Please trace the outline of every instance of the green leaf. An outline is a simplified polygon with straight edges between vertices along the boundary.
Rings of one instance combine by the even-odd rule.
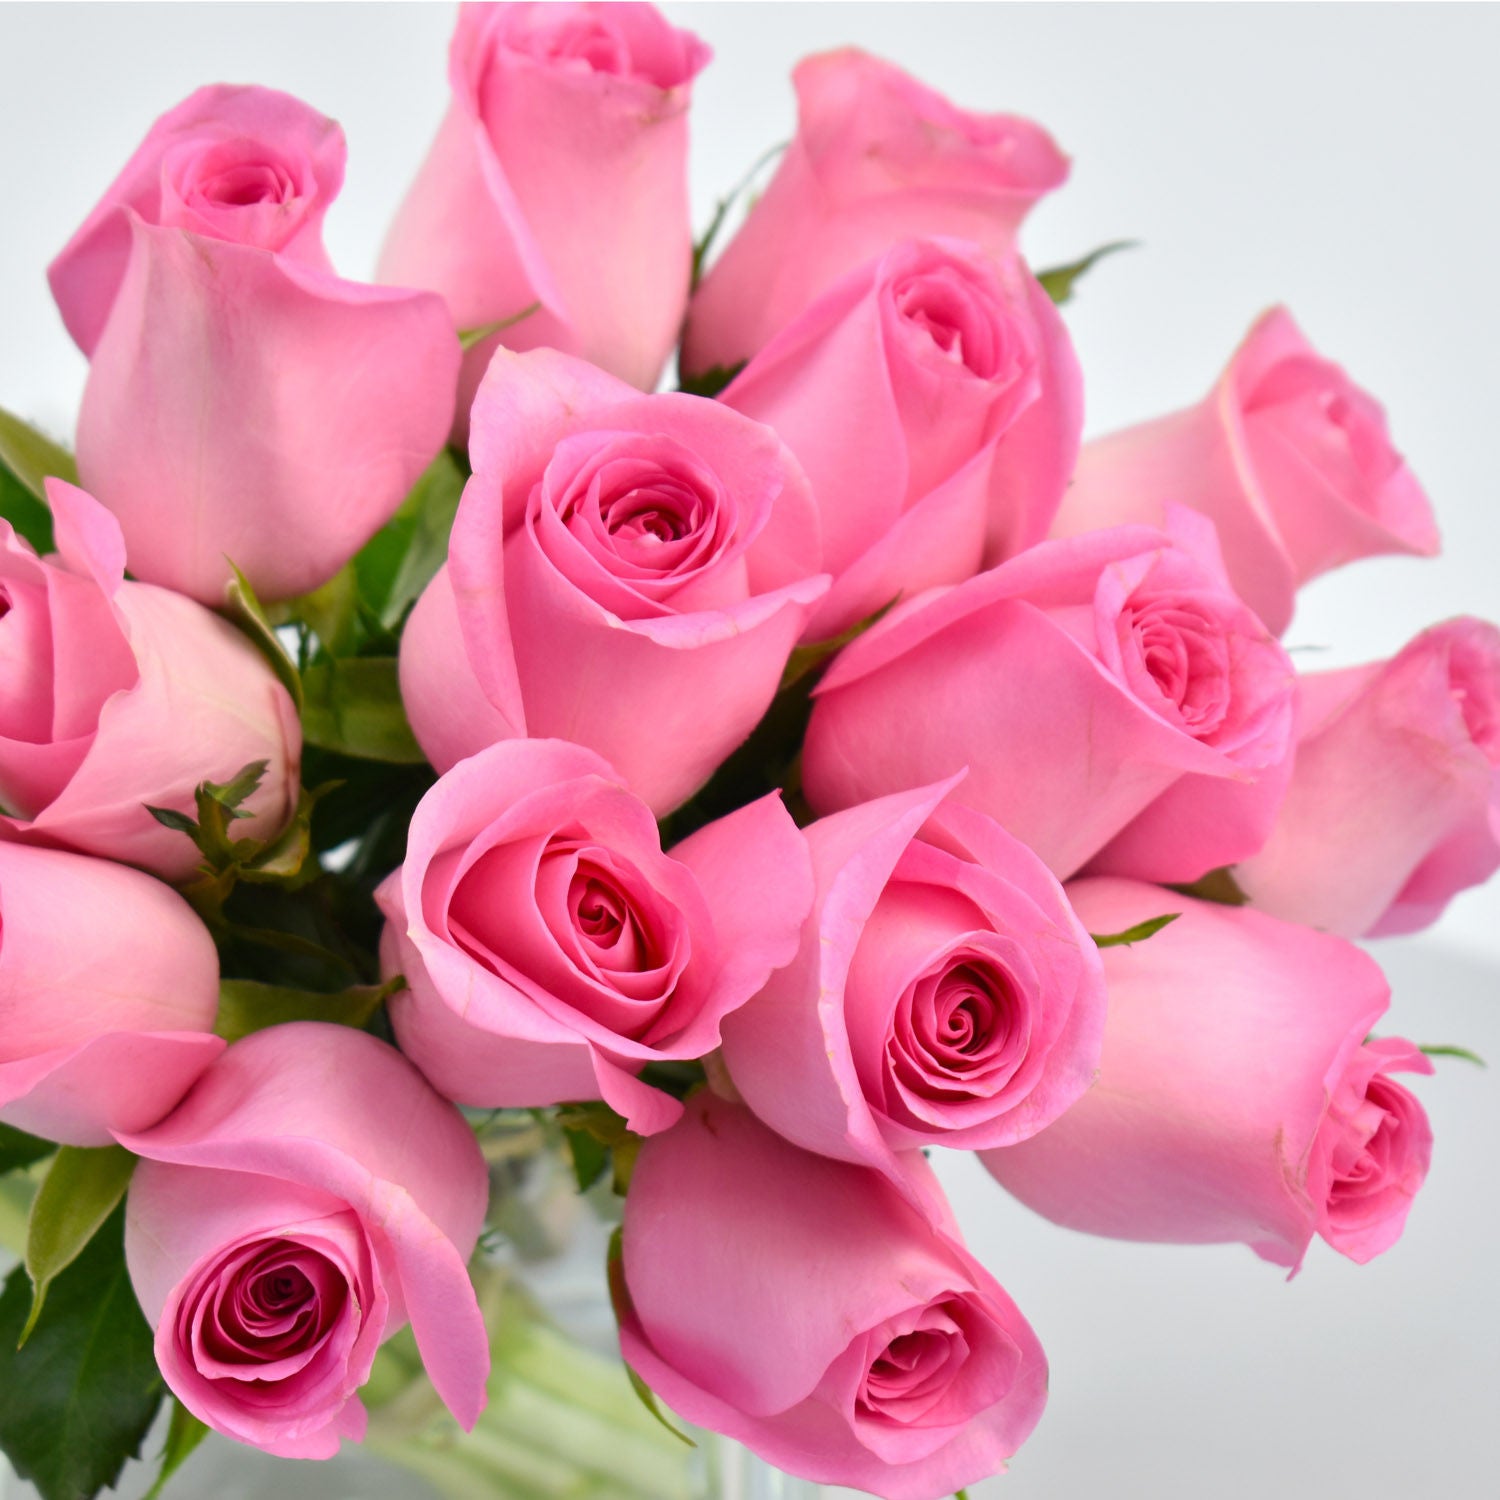
[[[780,142],[766,151],[727,195],[718,201],[708,226],[693,248],[690,287],[695,289],[700,281],[707,256],[722,229],[728,214],[733,205],[752,185],[764,167],[786,150],[790,142]]]
[[[0,461],[0,518],[9,522],[17,534],[39,554],[51,552],[54,548],[52,520],[48,507],[34,496],[18,477]]]
[[[157,1478],[143,1500],[159,1500],[168,1482],[209,1433],[208,1426],[191,1413],[179,1400],[173,1398],[172,1413]]]
[[[215,1033],[230,1042],[275,1025],[304,1020],[315,1020],[364,1029],[385,1000],[405,987],[404,978],[398,976],[380,985],[356,986],[335,992],[315,992],[244,979],[223,980]]]
[[[316,590],[288,601],[277,607],[277,615],[305,622],[330,654],[343,655],[352,652],[356,644],[358,621],[359,587],[355,566],[352,561]]]
[[[1423,1045],[1418,1048],[1422,1053],[1430,1057],[1451,1057],[1469,1062],[1481,1068],[1487,1068],[1487,1064],[1483,1058],[1469,1049],[1456,1045],[1436,1044],[1434,1045]]]
[[[226,592],[226,602],[222,613],[248,635],[257,646],[299,709],[302,705],[302,686],[296,666],[288,656],[248,580],[231,561],[234,576]]]
[[[56,1144],[27,1134],[0,1122],[0,1175],[31,1165],[57,1150]]]
[[[79,1257],[124,1196],[137,1159],[120,1146],[89,1148],[61,1146],[31,1206],[24,1265],[33,1286],[32,1305],[18,1342],[23,1345],[35,1329],[52,1282]]]
[[[607,1277],[611,1301],[618,1323],[632,1315],[628,1289],[624,1281],[622,1229],[617,1225],[611,1234],[607,1250]],[[655,1394],[635,1370],[628,1363],[624,1366],[631,1386],[644,1408],[670,1433],[690,1448],[696,1448],[696,1443],[667,1417],[661,1408]]]
[[[79,482],[76,462],[68,452],[29,424],[0,407],[0,463],[21,482],[36,499],[46,503],[45,480],[49,477],[57,477],[75,485]]]
[[[16,1347],[31,1297],[25,1268],[15,1269],[0,1295],[0,1444],[19,1476],[34,1483],[45,1500],[86,1500],[117,1481],[126,1459],[137,1456],[160,1403],[164,1387],[154,1359],[152,1331],[140,1311],[126,1270],[123,1253],[123,1211],[117,1210],[74,1263],[56,1278],[49,1293],[48,1315],[22,1350]]]
[[[476,347],[497,333],[516,325],[532,316],[541,309],[542,303],[538,300],[519,311],[508,316],[485,325],[459,332],[458,336],[461,348],[465,353]]]
[[[785,690],[815,669],[825,666],[838,651],[865,633],[883,618],[899,601],[899,594],[870,614],[829,639],[794,648],[784,669],[780,683],[780,690]]]
[[[362,604],[388,629],[394,629],[446,559],[449,536],[460,497],[468,477],[467,463],[454,449],[445,447],[426,469],[391,520],[361,550],[354,561]]]
[[[1104,935],[1090,934],[1099,949],[1119,946],[1128,946],[1145,941],[1178,919],[1181,912],[1165,914],[1139,923],[1119,933]]]
[[[730,366],[714,366],[695,375],[682,375],[679,382],[679,389],[684,393],[711,399],[716,397],[727,388],[745,367],[748,361],[742,361]]]
[[[575,1177],[579,1191],[586,1192],[602,1178],[610,1163],[610,1149],[588,1131],[564,1129],[564,1137],[568,1146]]]
[[[1181,894],[1198,899],[1234,907],[1247,905],[1251,899],[1238,886],[1229,867],[1223,867],[1212,871],[1191,884],[1177,884],[1166,887]]]
[[[317,662],[304,673],[303,733],[307,741],[322,748],[357,757],[397,764],[419,764],[426,760],[409,727],[400,693],[397,657],[362,657]]]
[[[1131,240],[1122,240],[1104,244],[1075,262],[1037,272],[1035,277],[1054,303],[1060,305],[1071,300],[1076,282],[1098,262],[1108,256],[1137,246],[1139,242]]]

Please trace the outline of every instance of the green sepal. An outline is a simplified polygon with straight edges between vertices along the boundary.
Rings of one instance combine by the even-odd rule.
[[[247,634],[256,645],[300,711],[302,704],[302,686],[297,667],[288,656],[252,586],[231,560],[229,564],[234,575],[226,590],[226,601],[222,613]]]
[[[1130,946],[1148,939],[1182,916],[1179,911],[1155,917],[1137,924],[1121,932],[1106,935],[1090,934],[1097,947],[1101,949],[1119,946]]]
[[[364,1029],[389,997],[405,987],[405,978],[397,976],[379,985],[355,986],[331,993],[315,992],[244,979],[228,979],[221,982],[218,1014],[214,1033],[231,1043],[268,1027],[296,1021],[315,1020]]]
[[[157,1476],[143,1500],[159,1500],[168,1482],[206,1437],[210,1429],[174,1397],[168,1431]]]
[[[690,289],[696,289],[701,279],[707,256],[722,229],[728,214],[734,204],[752,185],[762,170],[786,150],[790,142],[780,142],[770,148],[756,161],[745,175],[716,205],[707,228],[693,247],[691,266]]]
[[[1233,876],[1231,868],[1226,866],[1214,870],[1192,883],[1171,885],[1166,888],[1193,898],[1227,906],[1238,907],[1249,904],[1250,898],[1239,886]]]
[[[1458,1045],[1444,1044],[1434,1044],[1432,1045],[1421,1045],[1418,1050],[1428,1057],[1449,1057],[1463,1060],[1482,1068],[1487,1068],[1487,1063],[1483,1058],[1471,1050]]]
[[[19,1337],[18,1348],[26,1343],[39,1321],[50,1286],[61,1273],[76,1261],[123,1198],[137,1159],[119,1145],[94,1148],[61,1146],[33,1201],[28,1222],[24,1265],[32,1285],[32,1305]]]
[[[496,334],[520,323],[540,311],[542,304],[539,299],[516,313],[490,323],[466,330],[459,331],[458,338],[462,350],[466,353],[484,342]]]
[[[1130,239],[1106,243],[1076,261],[1037,272],[1036,278],[1055,305],[1061,305],[1070,301],[1077,281],[1102,259],[1122,251],[1136,247],[1139,242]]]
[[[160,1405],[164,1388],[154,1357],[152,1331],[139,1309],[123,1256],[123,1210],[117,1209],[74,1262],[54,1280],[49,1292],[47,1315],[23,1349],[17,1347],[32,1295],[24,1266],[13,1271],[0,1295],[0,1445],[18,1475],[34,1484],[45,1500],[87,1500],[116,1483],[127,1459],[136,1457]]]
[[[622,1323],[632,1314],[629,1292],[624,1280],[623,1257],[623,1230],[617,1225],[611,1233],[607,1251],[607,1278],[612,1306],[618,1323]],[[694,1440],[671,1421],[663,1411],[655,1394],[640,1375],[626,1362],[625,1368],[631,1387],[646,1410],[670,1433],[690,1448],[697,1448]]]

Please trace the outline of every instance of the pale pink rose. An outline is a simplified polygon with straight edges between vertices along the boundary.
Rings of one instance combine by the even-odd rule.
[[[678,335],[688,295],[693,245],[687,179],[688,115],[692,81],[712,55],[698,37],[670,25],[652,4],[464,4],[449,50],[452,103],[431,150],[392,227],[380,265],[381,280],[433,289],[444,296],[457,329],[476,330],[534,308],[527,316],[471,349],[465,358],[458,427],[465,432],[471,398],[496,347],[551,347],[582,357],[641,389],[653,388]]]
[[[1234,870],[1235,879],[1257,907],[1278,916],[1348,936],[1410,932],[1432,924],[1457,892],[1482,883],[1500,868],[1500,630],[1484,621],[1462,617],[1426,630],[1389,661],[1300,677],[1302,724],[1290,786],[1265,846]]]
[[[0,1120],[31,1133],[74,1146],[108,1145],[113,1130],[140,1130],[155,1124],[173,1108],[225,1045],[211,1034],[218,1006],[219,969],[215,943],[184,899],[152,877],[120,865],[71,853],[0,843]]]
[[[831,637],[903,594],[969,577],[981,567],[1032,545],[1045,535],[1076,461],[1082,418],[1082,381],[1071,343],[1052,301],[1015,255],[994,263],[971,244],[911,239],[849,273],[778,334],[722,395],[722,402],[775,429],[801,463],[812,486],[822,526],[824,565],[836,581],[807,628],[810,638]]]
[[[752,356],[841,276],[902,240],[919,235],[941,235],[975,242],[986,252],[1002,258],[1013,249],[1019,225],[1035,201],[1065,181],[1070,163],[1040,126],[1015,116],[966,112],[893,65],[850,47],[804,59],[792,74],[798,102],[798,131],[768,186],[693,296],[681,360],[688,374],[733,367]]]
[[[1292,616],[1296,591],[1304,582],[1352,560],[1381,553],[1435,554],[1440,542],[1428,499],[1390,440],[1384,410],[1336,365],[1316,354],[1283,308],[1275,308],[1256,322],[1208,397],[1195,406],[1086,444],[1052,531],[1060,536],[1127,522],[1158,523],[1170,502],[1191,506],[1211,518],[1219,531],[1234,588],[1276,634],[1283,633]]]
[[[40,559],[0,521],[0,839],[65,846],[144,867],[172,880],[187,876],[200,857],[190,839],[153,819],[148,804],[195,815],[193,790],[202,781],[227,782],[252,761],[268,763],[260,785],[244,804],[236,836],[269,840],[282,829],[296,808],[301,735],[296,706],[256,647],[233,626],[188,598],[148,584],[122,581],[126,557],[116,520],[85,492],[54,479],[47,482],[59,552]]]
[[[452,418],[460,351],[441,299],[429,293],[361,285],[334,274],[321,243],[322,216],[342,183],[345,144],[339,127],[291,97],[268,89],[217,86],[200,90],[161,119],[48,272],[68,330],[92,361],[78,426],[78,460],[84,483],[119,517],[133,575],[221,604],[233,560],[264,599],[282,599],[313,589],[331,577],[391,515],[444,440]]]
[[[943,799],[948,787],[940,785],[880,799],[825,818],[804,829],[818,889],[795,962],[773,974],[760,995],[725,1020],[723,1058],[737,1091],[764,1122],[806,1150],[880,1169],[901,1182],[896,1153],[927,1145],[973,1148],[1011,1144],[1044,1128],[1084,1094],[1097,1069],[1105,1006],[1103,974],[1093,942],[1074,916],[1061,888],[1036,855],[982,815]]]
[[[486,1212],[489,1179],[470,1125],[392,1047],[351,1028],[308,1022],[274,1026],[235,1043],[209,1068],[180,1107],[155,1129],[118,1138],[140,1157],[128,1196],[125,1239],[128,1268],[142,1309],[154,1327],[156,1360],[169,1387],[190,1412],[218,1432],[283,1457],[332,1458],[342,1439],[362,1439],[367,1415],[358,1395],[380,1344],[410,1322],[427,1371],[438,1393],[462,1425],[471,1429],[484,1405],[489,1363],[487,1333],[466,1269]]]
[[[1160,819],[1164,831],[1153,853],[1186,881],[1259,847],[1274,813],[1274,796],[1252,796],[1253,816],[1178,822],[1174,801],[1200,798],[1206,781],[1279,786],[1291,745],[1294,673],[1285,652],[1227,587],[1209,526],[1190,512],[1178,511],[1165,533],[1144,527],[1121,527],[1040,545],[956,587],[931,592],[897,609],[841,652],[819,688],[802,758],[805,791],[814,809],[824,813],[969,769],[951,799],[988,814],[1037,852],[1060,879],[1072,873],[1139,819]]]
[[[403,698],[417,739],[440,772],[497,739],[522,736],[566,738],[599,752],[658,814],[683,802],[749,732],[773,699],[788,656],[829,580],[819,574],[817,514],[802,470],[772,431],[712,401],[680,394],[645,396],[582,361],[542,350],[496,355],[473,407],[473,473],[458,508],[447,565],[423,594],[403,635],[400,667]]]
[[[625,1359],[653,1391],[684,1418],[743,1443],[781,1470],[821,1483],[847,1485],[894,1500],[946,1500],[956,1489],[1000,1472],[1037,1424],[1046,1401],[1047,1365],[1039,1342],[1011,1299],[954,1237],[935,1226],[883,1175],[798,1150],[756,1121],[748,1111],[705,1092],[690,1099],[678,1127],[645,1143],[635,1167],[624,1213],[621,1345]],[[910,1153],[906,1166],[914,1177],[929,1176],[919,1153]]]
[[[1143,883],[1099,878],[1067,887],[1080,920],[1095,934],[1117,933],[1169,912],[1178,919],[1142,942],[1103,950],[1109,1001],[1100,1075],[1092,1089],[1054,1125],[1024,1143],[984,1153],[982,1159],[1000,1183],[1038,1213],[1064,1226],[1114,1238],[1181,1243],[1245,1242],[1262,1258],[1296,1270],[1315,1234],[1361,1263],[1395,1243],[1428,1166],[1432,1137],[1420,1105],[1386,1075],[1393,1071],[1431,1072],[1430,1062],[1406,1041],[1369,1039],[1369,1032],[1388,1007],[1389,989],[1375,961],[1349,942],[1249,910],[1200,902]]]
[[[463,1104],[486,1107],[533,1106],[602,1097],[641,1134],[666,1128],[681,1112],[676,1100],[636,1077],[651,1062],[701,1058],[718,1046],[721,1021],[793,957],[812,895],[809,855],[787,811],[773,795],[721,818],[664,854],[652,813],[598,755],[563,741],[527,740],[500,743],[450,769],[423,799],[412,821],[405,862],[376,892],[389,924],[381,948],[387,974],[403,973],[409,986],[390,1002],[398,1042],[441,1092]]]

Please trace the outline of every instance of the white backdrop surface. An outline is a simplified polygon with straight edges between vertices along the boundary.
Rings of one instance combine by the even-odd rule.
[[[852,41],[898,61],[964,105],[1033,114],[1075,158],[1073,180],[1028,222],[1026,250],[1042,266],[1124,236],[1142,246],[1095,269],[1066,313],[1088,380],[1089,431],[1100,432],[1198,399],[1261,308],[1286,301],[1314,342],[1386,403],[1395,437],[1435,501],[1447,548],[1440,561],[1372,560],[1321,581],[1305,593],[1289,638],[1334,665],[1389,654],[1424,625],[1460,611],[1500,617],[1496,402],[1500,395],[1500,213],[1494,164],[1500,145],[1500,9],[1490,6],[676,5],[665,10],[713,44],[718,58],[697,84],[692,173],[698,224],[762,151],[791,133],[790,65],[804,53]],[[1438,1133],[1436,1167],[1401,1246],[1366,1269],[1317,1251],[1291,1286],[1241,1248],[1195,1250],[1110,1244],[1054,1230],[1007,1201],[970,1159],[944,1161],[944,1174],[974,1247],[1033,1319],[1053,1361],[1052,1408],[1007,1478],[974,1494],[1060,1500],[1106,1492],[1120,1500],[1437,1496],[1476,1500],[1496,1492],[1483,1447],[1500,1398],[1500,1303],[1493,1248],[1500,1233],[1500,1075],[1445,1062],[1421,1089]],[[3,5],[0,15],[0,404],[67,436],[85,371],[48,298],[42,272],[157,115],[205,81],[259,82],[293,91],[342,121],[351,143],[347,185],[327,224],[335,264],[348,276],[370,275],[381,235],[444,110],[448,5]],[[1376,949],[1397,990],[1390,1028],[1427,1042],[1460,1042],[1500,1061],[1500,891],[1465,895],[1430,935]],[[182,1496],[371,1495],[379,1482],[368,1472],[237,1464],[207,1449],[174,1490]]]

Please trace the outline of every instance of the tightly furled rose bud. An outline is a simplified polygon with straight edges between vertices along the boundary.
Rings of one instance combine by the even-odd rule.
[[[62,845],[145,867],[172,880],[185,876],[199,860],[191,840],[154,820],[147,805],[193,812],[193,789],[202,781],[227,782],[251,762],[266,761],[267,772],[243,806],[236,836],[269,840],[296,810],[301,733],[296,707],[266,661],[242,633],[192,600],[151,585],[123,580],[125,560],[118,523],[85,492],[55,479],[47,481],[59,552],[40,559],[0,521],[0,835],[36,843]]]
[[[724,1024],[724,1060],[737,1090],[764,1122],[806,1150],[876,1168],[901,1181],[895,1153],[926,1144],[978,1149],[1023,1139],[1046,1127],[1086,1091],[1096,1071],[1104,1021],[1104,980],[1093,942],[1077,921],[1058,883],[1034,854],[985,817],[945,800],[943,785],[883,798],[825,818],[805,829],[818,890],[796,958]]]
[[[457,1420],[471,1429],[484,1405],[489,1359],[486,1329],[465,1266],[479,1235],[489,1193],[484,1160],[467,1122],[391,1047],[351,1027],[295,1022],[254,1033],[227,1049],[173,1114],[151,1131],[118,1136],[139,1157],[126,1206],[126,1257],[138,1299],[155,1332],[156,1360],[169,1387],[193,1415],[220,1433],[283,1457],[332,1458],[342,1438],[361,1439],[367,1417],[358,1396],[380,1344],[410,1322],[432,1383]]]
[[[779,1468],[821,1483],[849,1485],[895,1500],[935,1500],[1001,1470],[1038,1422],[1046,1399],[1046,1359],[1031,1328],[995,1280],[956,1241],[930,1223],[885,1176],[798,1150],[759,1123],[748,1111],[703,1092],[689,1100],[681,1123],[642,1146],[624,1212],[621,1344],[625,1360],[682,1417],[743,1443]],[[938,1191],[918,1153],[906,1161],[918,1200]]]
[[[452,102],[436,140],[392,227],[381,259],[380,279],[441,292],[456,328],[472,331],[535,309],[467,352],[457,426],[465,434],[473,395],[496,347],[551,347],[584,358],[640,389],[652,389],[676,340],[688,294],[692,255],[687,176],[688,109],[693,78],[710,60],[707,47],[646,4],[531,4],[463,5],[449,53]]]
[[[0,1120],[36,1135],[76,1146],[108,1145],[113,1130],[136,1131],[153,1126],[173,1108],[225,1044],[211,1033],[218,1005],[219,961],[209,932],[183,899],[157,880],[124,866],[65,852],[0,843]]]
[[[1257,907],[1281,917],[1349,936],[1411,932],[1431,924],[1460,890],[1485,882],[1500,866],[1500,629],[1479,619],[1459,618],[1428,629],[1387,662],[1299,677],[1302,723],[1290,785],[1264,848],[1235,869],[1235,879]]]
[[[803,781],[812,807],[823,813],[969,769],[951,799],[988,814],[1037,852],[1059,878],[1071,874],[1137,821],[1160,816],[1168,826],[1158,853],[1185,882],[1258,848],[1270,823],[1291,743],[1294,674],[1286,653],[1228,588],[1207,523],[1185,511],[1173,514],[1168,533],[1126,526],[1041,544],[987,573],[903,605],[843,650],[820,685],[804,748]],[[1267,792],[1243,819],[1179,821],[1171,816],[1173,797],[1192,796],[1203,779],[1266,783]]]
[[[439,771],[499,739],[523,735],[569,739],[601,754],[657,814],[671,810],[694,792],[755,725],[776,692],[787,657],[829,581],[819,574],[818,520],[803,471],[773,432],[718,403],[680,394],[646,396],[579,360],[540,350],[496,355],[473,407],[473,470],[454,523],[449,563],[423,594],[403,635],[400,668],[403,699],[418,741]]]
[[[1024,118],[964,111],[895,66],[850,47],[804,59],[792,74],[798,102],[798,130],[771,181],[694,295],[684,336],[682,367],[688,374],[733,367],[754,355],[837,279],[901,241],[922,234],[972,241],[997,258],[1012,252],[1019,224],[1036,200],[1065,181],[1069,163],[1045,131]]]
[[[1049,297],[1014,255],[993,262],[975,246],[951,240],[910,240],[845,276],[770,342],[721,396],[722,402],[775,429],[808,473],[822,526],[823,564],[836,580],[808,626],[809,638],[829,638],[903,594],[962,579],[1044,537],[1076,459],[1082,419],[1082,383],[1070,340]]]
[[[1101,878],[1067,887],[1080,920],[1094,933],[1117,933],[1172,911],[1179,918],[1144,941],[1103,951],[1108,1010],[1099,1080],[1056,1124],[1024,1143],[984,1153],[983,1162],[1006,1189],[1053,1222],[1107,1237],[1183,1243],[1245,1242],[1267,1261],[1297,1269],[1315,1234],[1360,1263],[1394,1244],[1428,1168],[1432,1137],[1420,1104],[1387,1076],[1392,1071],[1431,1072],[1431,1063],[1408,1042],[1367,1038],[1389,1003],[1389,988],[1374,961],[1349,942],[1250,911],[1200,902],[1141,883]]]
[[[156,122],[145,141],[48,272],[68,330],[92,360],[77,431],[82,481],[122,522],[132,573],[216,605],[223,601],[232,559],[264,599],[282,599],[313,589],[331,577],[393,513],[443,441],[451,421],[460,352],[441,300],[429,293],[362,285],[336,277],[320,241],[323,215],[342,183],[345,141],[337,125],[291,97],[271,90],[220,85],[200,90]]]
[[[1440,543],[1428,500],[1390,440],[1383,409],[1336,365],[1315,353],[1285,310],[1277,307],[1257,321],[1208,398],[1195,407],[1086,443],[1052,532],[1059,537],[1126,522],[1158,523],[1171,502],[1191,506],[1216,523],[1234,588],[1278,636],[1291,620],[1296,589],[1313,577],[1360,557],[1392,552],[1434,555]]]
[[[720,1022],[796,952],[797,934],[812,898],[808,852],[788,813],[774,796],[720,818],[665,854],[652,813],[596,754],[563,741],[519,740],[500,743],[452,768],[424,798],[412,821],[405,862],[376,895],[389,923],[382,949],[387,973],[404,973],[409,986],[390,1005],[399,1044],[443,1094],[465,1104],[487,1107],[532,1106],[602,1097],[641,1133],[663,1129],[681,1112],[675,1100],[635,1076],[652,1061],[701,1058],[718,1046]]]

